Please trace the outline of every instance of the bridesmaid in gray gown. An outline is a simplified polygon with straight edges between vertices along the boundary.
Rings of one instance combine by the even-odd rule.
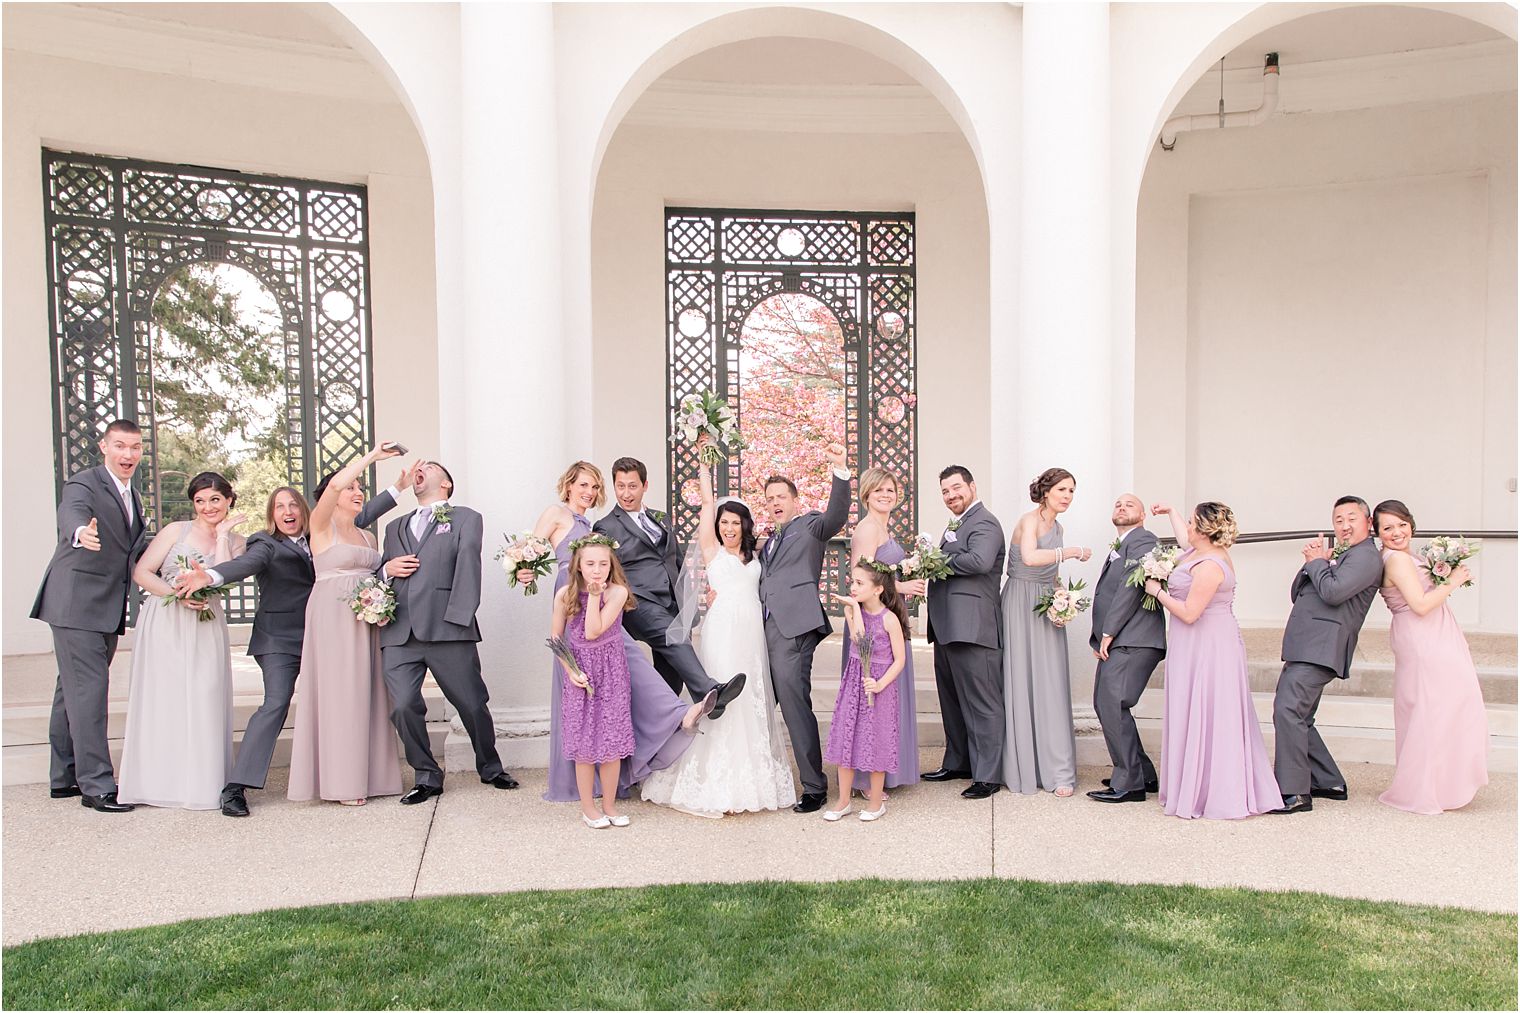
[[[1047,789],[1064,798],[1072,795],[1075,789],[1076,766],[1066,631],[1033,611],[1041,595],[1058,580],[1059,563],[1068,559],[1086,561],[1092,556],[1089,548],[1063,547],[1064,533],[1057,517],[1069,508],[1075,492],[1075,479],[1066,469],[1050,468],[1030,484],[1030,497],[1039,506],[1021,517],[1012,533],[1003,595],[1004,623],[1005,734],[1004,779],[1009,788],[1029,795]]]

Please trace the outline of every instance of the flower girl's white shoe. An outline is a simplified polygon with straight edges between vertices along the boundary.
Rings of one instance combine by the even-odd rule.
[[[851,806],[847,806],[842,810],[828,809],[823,812],[824,821],[835,822],[842,820],[851,810]]]
[[[582,814],[583,821],[588,828],[596,830],[605,829],[613,825],[612,820],[605,816],[601,816],[594,820]]]
[[[880,807],[875,810],[862,810],[859,814],[859,819],[866,822],[878,820],[885,815],[887,808],[885,799],[883,799]]]
[[[627,827],[631,824],[631,817],[624,814],[620,814],[612,817],[606,817],[610,822],[611,826],[620,828]]]

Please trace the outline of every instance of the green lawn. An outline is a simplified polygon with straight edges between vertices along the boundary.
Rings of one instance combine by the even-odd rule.
[[[3,1001],[6,1008],[790,1008],[1515,1008],[1517,927],[1514,916],[1241,890],[983,880],[935,883],[865,880],[823,885],[766,883],[470,896],[288,910],[30,943],[4,951]]]

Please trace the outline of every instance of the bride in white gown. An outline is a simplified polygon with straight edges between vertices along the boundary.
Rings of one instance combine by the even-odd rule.
[[[675,765],[651,773],[641,784],[642,799],[695,815],[716,819],[727,813],[791,808],[797,798],[774,707],[759,587],[761,571],[750,511],[741,501],[730,498],[715,504],[711,474],[703,467],[700,478],[702,505],[698,528],[698,543],[710,587],[718,592],[700,628],[698,655],[707,673],[720,683],[740,672],[748,673],[750,688],[728,705],[720,721],[702,720],[696,740]]]

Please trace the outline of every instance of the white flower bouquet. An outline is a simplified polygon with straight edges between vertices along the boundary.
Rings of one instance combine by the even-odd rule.
[[[740,434],[737,416],[724,399],[708,390],[683,397],[676,415],[676,435],[672,440],[694,446],[704,433],[714,441],[700,451],[699,460],[704,466],[714,466],[725,460],[728,455],[744,450],[748,445]]]
[[[538,594],[537,579],[550,573],[558,566],[553,546],[546,538],[526,532],[515,538],[509,539],[507,544],[495,552],[494,558],[500,560],[512,587],[523,586],[525,597]],[[520,581],[519,574],[521,570],[533,571],[534,577],[526,582]]]
[[[184,597],[192,601],[210,603],[226,597],[230,592],[230,587],[225,585],[197,589]],[[192,557],[180,555],[175,558],[181,573],[189,573],[192,569]],[[163,606],[178,604],[181,600],[178,593],[172,592],[161,596]],[[214,621],[214,610],[209,607],[198,612],[197,621],[202,622]],[[198,553],[193,556],[194,561],[205,565],[205,560]]]
[[[1087,610],[1091,605],[1091,598],[1080,593],[1085,589],[1085,580],[1073,580],[1064,587],[1057,583],[1043,593],[1032,611],[1036,614],[1044,615],[1056,627],[1064,627],[1079,614]]]
[[[1477,547],[1473,546],[1462,536],[1437,536],[1424,546],[1419,555],[1430,574],[1432,582],[1438,586],[1448,583],[1455,568],[1478,553]],[[1462,585],[1464,587],[1473,586],[1470,580]]]
[[[920,579],[928,581],[940,580],[952,575],[948,560],[948,555],[936,545],[934,539],[926,533],[921,533],[917,538],[911,551],[898,565],[901,580],[915,580]]]
[[[1170,577],[1176,566],[1181,554],[1180,548],[1176,546],[1157,546],[1138,560],[1130,561],[1125,565],[1131,568],[1126,577],[1126,585],[1132,587],[1142,587],[1147,580],[1153,579],[1159,581],[1165,591]],[[1143,598],[1142,605],[1146,610],[1155,611],[1158,607],[1157,599],[1148,593]]]
[[[359,583],[345,600],[359,621],[376,626],[384,626],[394,619],[397,606],[397,600],[393,589],[379,577],[369,577]]]

